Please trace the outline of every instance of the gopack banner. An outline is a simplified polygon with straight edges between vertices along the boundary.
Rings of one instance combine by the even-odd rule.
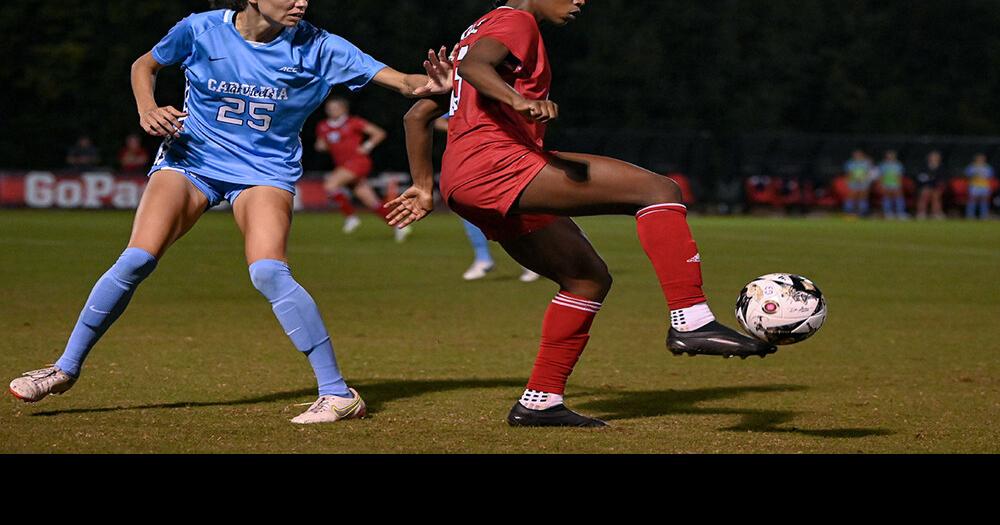
[[[133,209],[137,208],[148,180],[145,175],[123,174],[104,172],[68,172],[32,171],[6,172],[0,171],[0,207],[12,207],[46,209]],[[324,190],[321,174],[308,174],[296,185],[295,210],[325,210],[331,206]],[[372,185],[388,194],[396,194],[401,183],[409,178],[406,174],[386,173],[372,180]]]

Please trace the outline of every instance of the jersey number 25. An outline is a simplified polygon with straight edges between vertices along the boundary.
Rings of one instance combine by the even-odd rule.
[[[234,98],[226,97],[221,99],[225,104],[220,108],[217,117],[217,121],[232,125],[241,126],[246,125],[256,130],[263,132],[267,132],[271,126],[272,116],[267,112],[274,112],[276,108],[275,104],[271,103],[265,103],[249,102],[249,111],[246,110],[248,105],[245,100]],[[245,120],[241,117],[247,112],[250,118]]]

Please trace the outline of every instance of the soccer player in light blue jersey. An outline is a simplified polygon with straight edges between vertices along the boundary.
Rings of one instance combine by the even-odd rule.
[[[992,181],[995,177],[994,169],[989,165],[986,154],[976,154],[973,163],[966,168],[965,174],[969,182],[969,191],[966,212],[967,219],[975,219],[977,206],[979,210],[979,219],[984,220],[989,218],[990,197],[992,196]]]
[[[844,213],[850,216],[856,214],[861,217],[866,216],[869,210],[869,193],[872,181],[873,164],[865,152],[859,149],[852,152],[852,158],[844,165],[844,171],[848,179],[849,194],[844,203]]]
[[[232,204],[235,219],[243,235],[251,282],[271,304],[275,315],[296,348],[307,356],[319,384],[319,399],[293,423],[320,423],[365,416],[366,407],[360,395],[347,385],[339,370],[331,341],[315,301],[292,277],[286,253],[296,181],[302,176],[300,131],[307,117],[323,102],[335,84],[358,90],[371,82],[412,98],[450,92],[451,68],[432,52],[424,66],[431,75],[406,75],[384,65],[342,38],[304,22],[308,0],[231,0],[212,3],[218,10],[192,15],[182,20],[151,50],[133,64],[131,78],[141,124],[145,132],[165,138],[150,173],[150,179],[137,211],[128,248],[94,286],[63,353],[54,366],[29,372],[11,382],[10,391],[17,397],[31,403],[72,388],[91,349],[125,309],[139,284],[150,275],[168,248],[193,227],[204,212],[226,200]],[[160,68],[179,64],[187,79],[183,110],[158,106],[154,99],[155,77]]]
[[[878,166],[878,174],[883,194],[882,198],[883,214],[886,219],[908,219],[904,194],[904,183],[905,167],[899,162],[897,151],[890,150],[885,153],[884,161]]]

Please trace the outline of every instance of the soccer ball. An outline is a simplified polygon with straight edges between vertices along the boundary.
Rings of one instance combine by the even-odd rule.
[[[817,332],[823,324],[827,315],[827,306],[823,294],[813,282],[803,276],[788,274],[770,274],[755,279],[742,290],[736,306],[736,316],[740,324],[748,334],[758,339],[777,345],[790,345],[806,340]]]

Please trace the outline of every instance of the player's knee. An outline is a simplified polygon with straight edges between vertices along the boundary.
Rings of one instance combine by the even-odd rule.
[[[250,265],[249,269],[251,280],[255,288],[263,295],[267,298],[272,301],[279,299],[283,290],[291,279],[291,275],[289,267],[284,262],[273,260],[261,260]]]
[[[647,192],[646,198],[646,202],[642,203],[647,206],[659,204],[678,203],[682,202],[682,193],[678,184],[670,178],[661,176],[657,176],[652,179]]]
[[[577,276],[560,278],[560,284],[563,289],[571,293],[599,302],[603,302],[611,290],[613,283],[613,279],[607,267],[603,262],[593,265],[585,274]]]
[[[112,268],[112,272],[115,278],[131,286],[136,286],[152,274],[157,265],[157,259],[151,254],[139,248],[128,248],[121,255],[118,260]]]

